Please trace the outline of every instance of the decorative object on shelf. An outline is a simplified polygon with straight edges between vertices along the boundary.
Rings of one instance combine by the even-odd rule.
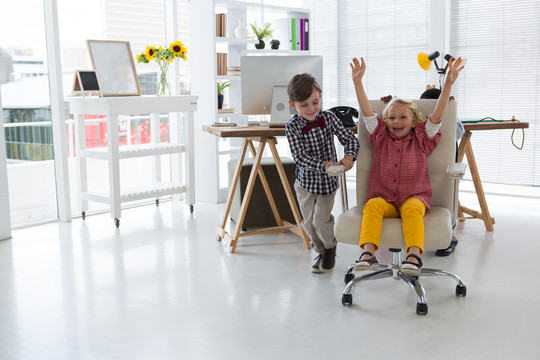
[[[269,38],[272,36],[273,30],[270,29],[270,23],[265,23],[264,27],[259,27],[257,23],[256,22],[249,25],[251,26],[251,27],[255,36],[259,41],[259,43],[255,44],[256,49],[263,49],[265,48],[265,44],[264,40],[265,38]]]
[[[279,49],[280,41],[276,39],[272,39],[270,43],[271,45],[271,49],[275,49],[275,50]]]
[[[248,30],[246,26],[244,24],[244,20],[243,18],[239,18],[238,21],[238,25],[235,29],[235,35],[237,39],[246,39],[248,34]]]
[[[187,48],[179,41],[171,43],[169,47],[164,49],[160,46],[157,50],[155,46],[147,46],[144,52],[136,56],[137,63],[143,63],[148,64],[152,59],[159,65],[159,73],[157,79],[157,95],[171,95],[170,88],[167,79],[167,73],[170,63],[180,58],[187,61]]]
[[[217,84],[218,105],[218,109],[222,109],[223,105],[224,95],[223,96],[223,91],[227,88],[231,86],[231,84],[228,80],[222,82],[218,81]]]

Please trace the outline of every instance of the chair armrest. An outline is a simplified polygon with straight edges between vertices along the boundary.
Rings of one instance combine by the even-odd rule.
[[[453,179],[457,180],[462,179],[465,173],[466,167],[467,169],[467,164],[463,163],[455,163],[450,165],[449,165],[446,171],[447,176],[448,176]]]

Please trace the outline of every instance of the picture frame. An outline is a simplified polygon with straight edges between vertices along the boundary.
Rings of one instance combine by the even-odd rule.
[[[73,84],[72,93],[72,97],[80,93],[84,98],[86,94],[92,95],[96,94],[101,96],[101,92],[97,78],[95,70],[76,70]]]
[[[135,65],[133,58],[129,41],[101,40],[86,40],[87,45],[93,68],[96,73],[101,96],[137,96],[141,95],[141,91]]]

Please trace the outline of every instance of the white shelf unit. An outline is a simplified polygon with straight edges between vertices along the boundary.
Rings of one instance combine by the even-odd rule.
[[[234,30],[238,25],[238,19],[244,19],[244,24],[251,34],[250,23],[256,22],[260,25],[278,19],[295,17],[300,18],[310,18],[310,10],[298,8],[251,2],[214,0],[190,1],[190,16],[197,21],[191,21],[191,34],[190,55],[192,59],[192,91],[199,95],[199,109],[195,115],[197,124],[196,139],[196,162],[206,164],[196,169],[199,181],[196,193],[197,200],[219,203],[225,201],[228,190],[227,165],[228,160],[237,157],[241,139],[231,139],[223,140],[202,131],[202,125],[210,125],[214,122],[226,120],[239,124],[247,124],[248,116],[242,114],[241,93],[241,75],[229,76],[217,75],[217,64],[216,53],[227,53],[227,66],[240,66],[240,57],[246,55],[309,55],[309,51],[289,50],[286,44],[281,44],[278,50],[270,49],[269,38],[265,49],[259,50],[255,49],[256,39],[236,39]],[[232,85],[225,92],[224,108],[235,108],[234,113],[218,114],[216,84],[229,79]],[[225,37],[216,37],[216,13],[227,13]]]
[[[160,197],[184,193],[186,202],[192,212],[195,201],[193,113],[197,110],[197,96],[128,96],[124,97],[80,98],[70,98],[70,112],[74,115],[79,186],[81,197],[81,212],[84,219],[88,206],[88,201],[110,204],[111,216],[118,228],[121,211],[121,203],[131,201],[154,198],[158,204]],[[136,145],[119,146],[118,117],[122,115],[140,115],[150,114],[151,143]],[[152,157],[153,181],[147,184],[120,187],[120,160],[141,157]],[[85,115],[106,115],[108,141],[107,148],[86,148]],[[104,189],[88,189],[87,172],[87,162],[89,158],[108,161],[109,177],[108,187]],[[161,179],[161,155],[178,155],[173,166],[174,181],[165,181]],[[169,113],[170,143],[160,143],[160,117],[161,113]],[[183,129],[179,122],[177,113],[183,113]],[[180,143],[183,130],[184,143]],[[184,159],[179,155],[184,153]],[[180,183],[183,177],[185,183]]]

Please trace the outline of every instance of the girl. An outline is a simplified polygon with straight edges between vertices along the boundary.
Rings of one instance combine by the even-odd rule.
[[[359,246],[364,249],[354,270],[367,270],[379,267],[375,254],[379,246],[383,217],[401,217],[407,255],[402,265],[402,271],[414,275],[419,274],[422,266],[421,256],[423,252],[424,232],[423,216],[430,206],[432,195],[427,165],[427,157],[437,145],[440,138],[439,128],[449,100],[452,86],[463,68],[461,58],[449,61],[448,70],[441,94],[433,112],[427,122],[412,102],[399,99],[392,99],[383,111],[383,119],[373,113],[362,83],[362,79],[366,70],[364,59],[354,58],[350,65],[357,98],[367,129],[370,134],[370,141],[374,151],[373,163],[370,170],[367,193],[363,216]]]

